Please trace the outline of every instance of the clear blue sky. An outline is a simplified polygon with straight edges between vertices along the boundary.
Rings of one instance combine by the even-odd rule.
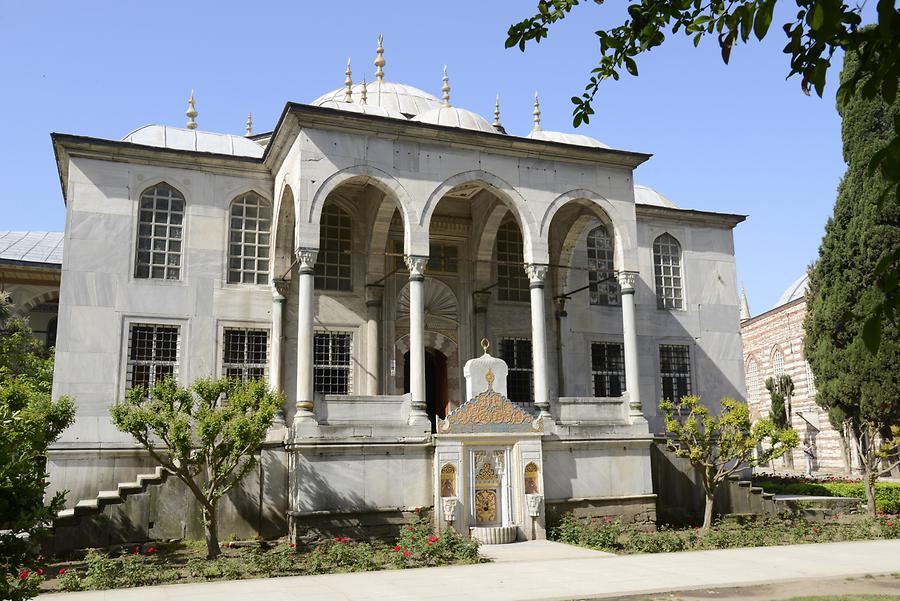
[[[536,1],[376,2],[147,2],[4,2],[0,17],[0,117],[5,140],[0,149],[0,229],[62,230],[65,214],[49,134],[54,131],[117,139],[149,122],[184,126],[187,95],[195,88],[200,129],[240,134],[251,109],[257,132],[272,129],[286,101],[306,102],[343,84],[346,57],[353,57],[354,79],[372,78],[377,33],[385,33],[386,78],[440,94],[442,65],[448,64],[453,103],[490,117],[496,92],[501,95],[502,121],[510,133],[525,135],[530,129],[533,91],[540,90],[544,128],[571,131],[571,96],[580,92],[597,55],[596,28],[623,19],[625,2],[609,0],[602,7],[590,2],[525,53],[503,47],[509,24],[531,14]],[[637,171],[637,181],[655,188],[683,207],[750,215],[735,231],[739,281],[745,285],[754,315],[768,309],[814,257],[845,166],[841,158],[840,121],[834,107],[837,68],[831,75],[824,99],[803,96],[797,79],[784,80],[789,66],[780,25],[791,18],[790,4],[781,1],[767,41],[735,49],[729,66],[723,65],[713,38],[695,48],[679,35],[639,60],[640,75],[605,84],[597,99],[595,119],[578,130],[616,147],[655,154]]]

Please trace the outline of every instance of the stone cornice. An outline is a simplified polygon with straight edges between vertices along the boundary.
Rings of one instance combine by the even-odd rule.
[[[715,227],[723,227],[732,228],[747,219],[746,215],[722,213],[689,209],[684,209],[636,204],[634,209],[638,220],[642,218],[664,219],[663,220],[683,222],[694,224],[703,224]]]

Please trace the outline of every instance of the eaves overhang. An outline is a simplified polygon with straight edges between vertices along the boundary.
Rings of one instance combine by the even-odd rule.
[[[686,209],[648,205],[636,204],[635,212],[637,217],[653,218],[685,222],[696,224],[700,223],[716,227],[723,227],[732,228],[746,220],[747,215],[714,212],[691,209]]]

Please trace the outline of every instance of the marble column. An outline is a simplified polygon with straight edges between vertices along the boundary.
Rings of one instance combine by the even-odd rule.
[[[525,264],[525,269],[530,282],[530,295],[532,330],[533,373],[534,379],[534,401],[540,412],[540,416],[546,419],[552,419],[550,412],[547,371],[546,328],[546,321],[544,284],[548,271],[548,265],[542,264]]]
[[[629,407],[629,416],[632,422],[644,419],[639,388],[640,381],[637,342],[635,307],[635,284],[639,274],[635,272],[620,272],[618,278],[620,284],[623,326],[623,339],[625,366],[626,392],[628,397]]]
[[[317,255],[317,249],[297,249],[298,271],[298,330],[297,353],[297,412],[294,420],[309,420],[314,419],[314,385],[313,381],[314,369],[313,363],[314,317],[314,266]]]
[[[427,261],[427,256],[408,256],[404,258],[409,270],[410,322],[410,353],[409,363],[411,407],[409,425],[426,425],[430,423],[427,416],[426,407],[424,330],[425,323],[424,308],[424,272]]]
[[[366,328],[366,390],[368,395],[373,396],[381,394],[381,321],[383,288],[376,286],[368,286],[366,290],[367,323]]]

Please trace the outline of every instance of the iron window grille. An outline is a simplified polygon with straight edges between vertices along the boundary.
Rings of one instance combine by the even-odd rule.
[[[342,332],[317,332],[314,336],[314,391],[323,394],[349,394],[351,387],[352,334]]]
[[[268,331],[261,329],[233,328],[224,328],[223,358],[223,371],[225,376],[245,382],[256,379],[265,379],[267,374],[268,358]]]
[[[458,248],[456,246],[447,244],[430,244],[429,257],[426,269],[430,272],[439,273],[456,274],[459,270]]]
[[[683,280],[681,262],[681,247],[677,240],[667,233],[665,233],[656,238],[653,244],[653,255],[656,291],[658,308],[682,310],[684,306],[683,293]]]
[[[623,344],[610,342],[594,342],[591,346],[591,358],[594,393],[594,397],[621,397],[626,387],[624,355],[624,349]]]
[[[532,403],[534,399],[533,388],[533,367],[532,344],[530,339],[522,338],[501,338],[499,342],[499,354],[501,359],[505,361],[508,367],[507,388],[507,396],[512,402],[527,403]]]
[[[590,298],[590,304],[597,305],[616,306],[620,305],[620,298],[619,285],[614,276],[614,241],[606,226],[601,225],[590,231],[587,238],[587,253],[589,270]]]
[[[773,354],[773,372],[776,382],[780,376],[784,375],[785,371],[784,366],[784,360],[782,352],[778,349],[776,349]]]
[[[270,232],[272,211],[268,203],[255,193],[247,193],[234,200],[231,205],[230,218],[229,251],[228,283],[267,284],[269,277]]]
[[[524,269],[524,245],[522,236],[516,221],[507,221],[498,228],[496,240],[497,250],[498,300],[505,301],[530,302],[530,283]]]
[[[315,288],[323,290],[348,291],[352,290],[352,223],[349,214],[336,205],[332,204],[325,207],[322,211],[320,221],[320,246],[315,266]]]
[[[662,385],[662,398],[678,402],[683,397],[691,394],[691,376],[689,347],[685,345],[659,345],[660,372]]]
[[[181,257],[183,240],[184,198],[178,191],[165,183],[161,183],[144,191],[139,200],[139,214],[135,268],[135,278],[141,278],[179,280],[181,273]]]
[[[126,389],[142,385],[149,389],[166,377],[176,377],[178,370],[179,340],[179,328],[175,326],[152,324],[131,324],[129,329]]]
[[[750,403],[759,403],[760,399],[760,392],[759,373],[758,366],[755,360],[751,359],[748,365],[747,374],[748,372],[748,395]]]

